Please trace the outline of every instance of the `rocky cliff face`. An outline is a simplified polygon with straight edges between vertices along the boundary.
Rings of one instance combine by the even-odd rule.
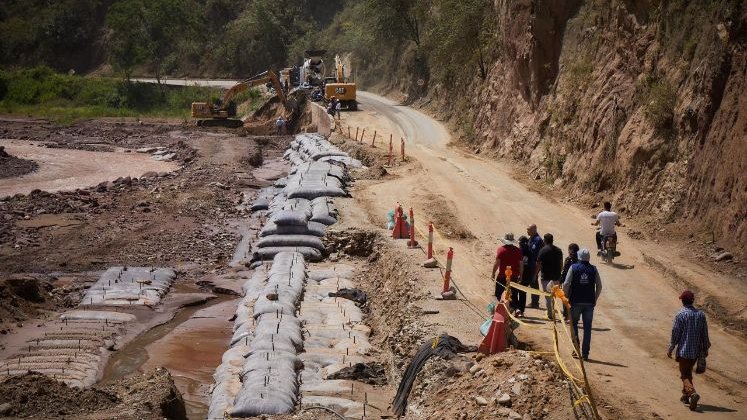
[[[550,2],[535,0],[495,0],[501,51],[485,81],[474,84],[475,92],[470,106],[476,114],[473,142],[475,146],[527,164],[532,172],[590,202],[603,198],[612,200],[624,213],[649,216],[660,222],[687,221],[693,232],[716,236],[718,242],[744,252],[747,241],[747,100],[747,2],[734,0],[693,1],[683,0],[561,0]]]

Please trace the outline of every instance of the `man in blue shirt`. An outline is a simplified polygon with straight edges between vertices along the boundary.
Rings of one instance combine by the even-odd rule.
[[[530,253],[528,257],[527,268],[532,275],[530,282],[530,287],[537,289],[539,289],[539,285],[536,273],[536,266],[537,258],[541,249],[545,246],[544,242],[542,238],[538,233],[537,227],[534,223],[527,227],[527,234],[529,238],[529,249]],[[537,309],[539,308],[539,295],[532,294],[530,307]]]
[[[673,323],[671,339],[667,354],[670,359],[676,346],[676,359],[679,364],[680,375],[683,385],[681,401],[689,406],[690,410],[696,410],[700,397],[694,389],[692,371],[699,357],[706,357],[710,346],[706,317],[703,312],[693,307],[694,293],[686,289],[680,296],[683,307],[675,316]]]

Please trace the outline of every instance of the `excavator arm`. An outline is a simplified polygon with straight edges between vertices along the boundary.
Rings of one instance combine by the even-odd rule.
[[[268,70],[242,82],[238,83],[230,88],[223,94],[222,101],[218,106],[216,106],[203,102],[192,102],[192,117],[201,119],[206,118],[225,120],[233,116],[229,110],[231,106],[232,100],[237,94],[255,86],[262,85],[270,82],[281,102],[285,107],[287,104],[287,97],[277,76],[273,71]],[[203,121],[198,121],[198,125],[202,125]]]
[[[226,108],[235,95],[252,87],[265,84],[269,82],[271,83],[276,94],[284,105],[286,102],[286,97],[281,84],[276,74],[272,71],[268,70],[250,79],[240,82],[229,89],[224,93],[223,100],[222,109]]]

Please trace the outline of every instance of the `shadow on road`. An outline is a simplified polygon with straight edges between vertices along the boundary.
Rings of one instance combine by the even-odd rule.
[[[736,412],[738,411],[730,408],[711,405],[705,404],[699,404],[696,410],[694,411],[703,413],[704,412],[718,412],[731,413]]]
[[[586,363],[594,364],[607,365],[605,366],[620,367],[626,368],[629,366],[621,364],[612,362],[600,361],[602,360],[587,359]]]

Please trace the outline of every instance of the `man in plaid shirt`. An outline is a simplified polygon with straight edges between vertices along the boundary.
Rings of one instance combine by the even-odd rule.
[[[684,306],[676,315],[673,323],[671,339],[667,355],[671,359],[673,351],[677,348],[676,359],[679,364],[680,376],[683,386],[681,401],[689,406],[690,410],[695,410],[700,397],[694,389],[692,371],[699,357],[707,356],[710,345],[706,318],[703,312],[693,307],[694,297],[693,292],[686,290],[679,296]]]

